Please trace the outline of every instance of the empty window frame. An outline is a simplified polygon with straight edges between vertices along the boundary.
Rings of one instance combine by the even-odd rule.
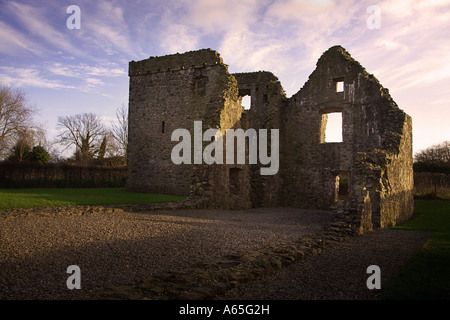
[[[339,190],[338,191],[338,195],[343,198],[348,196],[349,195],[349,191],[350,185],[349,187],[350,180],[350,176],[348,172],[342,172],[337,176],[339,180],[338,186]]]
[[[251,107],[251,97],[250,95],[246,95],[242,97],[242,99],[241,103],[244,108],[244,110],[249,110]]]
[[[343,142],[343,132],[342,128],[343,128],[342,112],[331,112],[329,113],[323,113],[322,115],[320,141],[322,143],[339,143]]]
[[[335,88],[336,92],[344,92],[344,79],[342,78],[337,78],[335,79],[334,80]]]
[[[347,172],[340,172],[335,178],[335,185],[334,202],[336,202],[340,200],[344,200],[348,197],[349,193],[349,173]]]

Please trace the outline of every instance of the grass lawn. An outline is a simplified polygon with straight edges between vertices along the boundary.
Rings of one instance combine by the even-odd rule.
[[[431,299],[435,300],[440,299],[450,299],[450,201],[446,200],[415,200],[415,211],[418,216],[405,224],[395,228],[406,230],[422,230],[435,232],[422,249],[408,262],[390,285],[384,289],[384,299],[391,299],[413,300],[422,299]]]
[[[0,189],[0,209],[25,208],[47,206],[85,205],[131,204],[165,202],[178,201],[186,198],[182,196],[139,193],[127,191],[125,188],[44,188],[41,189],[37,188],[35,189]]]

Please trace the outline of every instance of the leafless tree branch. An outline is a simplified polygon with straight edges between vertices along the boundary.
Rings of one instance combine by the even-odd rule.
[[[112,122],[111,127],[112,135],[118,146],[119,150],[119,155],[125,157],[127,156],[128,136],[128,111],[124,104],[116,110],[116,122]]]
[[[12,146],[19,137],[20,133],[23,132],[37,129],[38,127],[32,118],[37,112],[37,110],[28,104],[25,93],[21,90],[6,86],[0,86],[0,158],[2,158],[8,153]]]
[[[57,142],[65,147],[65,150],[70,147],[75,147],[75,152],[79,154],[83,160],[92,159],[99,148],[103,138],[106,134],[106,130],[99,116],[93,113],[83,113],[74,115],[58,117],[57,127],[63,131],[57,136]]]

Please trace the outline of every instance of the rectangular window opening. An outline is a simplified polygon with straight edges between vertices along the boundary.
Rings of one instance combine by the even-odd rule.
[[[250,95],[246,95],[242,97],[242,99],[241,103],[244,108],[244,110],[249,110],[251,107],[251,97]]]
[[[341,200],[349,195],[349,174],[346,172],[342,172],[337,176],[338,178],[338,185],[339,191],[338,189],[338,194]]]
[[[336,176],[335,187],[335,202],[347,199],[349,195],[349,176],[348,172],[341,172]]]
[[[334,79],[335,86],[336,92],[344,92],[344,79],[342,78],[338,78],[340,79]]]
[[[161,128],[161,132],[164,133],[165,133],[165,121],[162,121]]]
[[[343,143],[342,124],[342,112],[333,112],[331,113],[326,113],[322,114],[321,142],[322,143]]]

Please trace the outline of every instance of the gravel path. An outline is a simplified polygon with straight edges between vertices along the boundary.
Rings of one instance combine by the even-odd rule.
[[[325,211],[278,208],[274,209],[255,209],[240,211],[214,210],[188,210],[145,212],[128,212],[120,210],[113,212],[95,213],[95,210],[86,210],[80,214],[66,213],[60,208],[57,214],[50,209],[46,208],[22,214],[10,214],[0,213],[0,299],[77,299],[90,296],[92,292],[111,286],[127,285],[160,272],[184,268],[193,264],[227,255],[249,250],[254,250],[265,246],[290,242],[304,235],[322,231],[324,226],[334,221],[333,212]],[[66,281],[70,275],[66,271],[69,265],[78,265],[81,270],[81,290],[69,290],[66,285]]]
[[[383,288],[393,277],[413,254],[422,247],[432,234],[428,232],[408,231],[388,229],[379,229],[371,233],[361,236],[356,236],[336,247],[327,249],[324,253],[315,255],[300,261],[263,278],[232,290],[217,299],[270,300],[369,300],[381,298]],[[370,274],[365,273],[369,265],[376,265],[380,267],[381,275],[381,290],[368,290],[366,283]]]

